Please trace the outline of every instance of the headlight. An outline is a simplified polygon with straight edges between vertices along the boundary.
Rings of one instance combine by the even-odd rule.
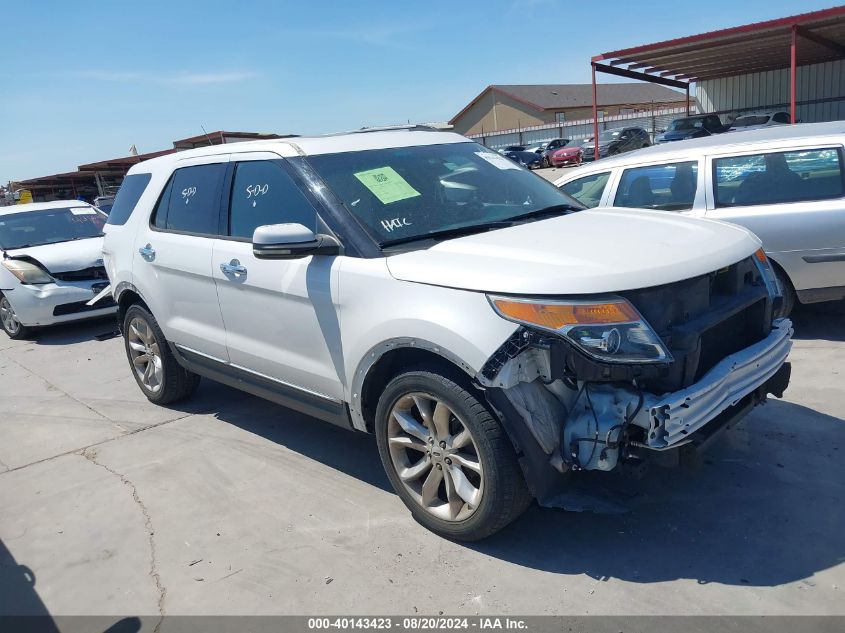
[[[756,264],[764,280],[767,290],[772,298],[784,295],[776,274],[763,249],[759,248],[754,255]]]
[[[592,357],[605,361],[631,363],[667,362],[672,360],[672,356],[661,340],[632,305],[625,299],[615,298],[598,301],[536,301],[490,296],[489,300],[495,311],[505,319],[554,333],[564,337]]]
[[[2,261],[2,265],[24,284],[38,284],[49,283],[54,281],[52,277],[40,267],[28,261],[15,259],[7,259]]]

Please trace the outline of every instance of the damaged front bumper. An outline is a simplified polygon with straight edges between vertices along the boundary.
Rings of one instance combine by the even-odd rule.
[[[746,396],[768,382],[783,366],[791,348],[792,324],[788,319],[779,319],[774,322],[771,333],[761,341],[725,358],[708,371],[702,379],[689,387],[667,395],[645,407],[642,415],[647,416],[647,420],[634,420],[648,427],[646,446],[656,450],[669,448],[684,442],[693,434],[730,407],[736,405]]]
[[[582,382],[567,384],[551,371],[547,352],[539,347],[526,346],[500,366],[495,376],[479,376],[479,383],[485,387],[488,401],[498,414],[514,443],[528,485],[541,505],[579,510],[592,505],[584,502],[585,492],[574,488],[578,476],[573,471],[614,471],[621,462],[636,462],[651,455],[668,464],[667,450],[677,457],[682,446],[688,450],[701,449],[722,429],[739,420],[770,394],[781,397],[789,381],[789,364],[785,362],[791,348],[792,324],[788,319],[777,319],[765,338],[722,359],[693,384],[680,390],[662,394],[651,393],[628,382]]]

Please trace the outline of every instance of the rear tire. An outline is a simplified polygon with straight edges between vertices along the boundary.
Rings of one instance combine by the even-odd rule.
[[[784,318],[789,317],[793,310],[797,301],[797,296],[794,287],[786,274],[778,266],[774,266],[774,270],[782,290],[783,294],[781,306],[775,315],[776,318]]]
[[[499,423],[468,388],[463,387],[460,378],[436,368],[422,368],[402,373],[391,380],[382,394],[376,411],[375,430],[382,463],[395,490],[417,521],[430,530],[446,538],[464,541],[480,540],[502,529],[520,515],[530,505],[531,499],[509,438]]]
[[[150,312],[139,304],[134,304],[126,310],[123,327],[125,349],[132,373],[142,391],[149,401],[159,405],[165,405],[187,398],[195,392],[201,377],[178,364],[157,322]]]
[[[17,340],[25,338],[31,333],[31,329],[21,324],[15,312],[7,298],[0,292],[0,325],[5,333],[12,339]]]

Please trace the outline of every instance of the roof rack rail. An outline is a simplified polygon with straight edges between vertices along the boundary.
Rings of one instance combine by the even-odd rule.
[[[328,134],[325,136],[331,136],[364,133],[390,131],[427,131],[434,132],[441,131],[436,128],[429,125],[413,124],[399,125],[376,126],[364,127],[354,130],[353,130]]]

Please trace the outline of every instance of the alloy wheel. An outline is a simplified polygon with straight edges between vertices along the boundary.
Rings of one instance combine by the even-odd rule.
[[[11,335],[17,334],[20,329],[21,324],[16,315],[7,298],[5,296],[0,298],[0,321],[2,321],[3,328]]]
[[[387,426],[387,441],[393,466],[404,487],[420,507],[438,518],[449,521],[461,521],[472,515],[480,504],[484,489],[484,473],[475,442],[467,426],[447,404],[433,395],[425,393],[411,393],[400,398],[391,411]]]
[[[160,347],[150,326],[144,319],[137,317],[131,320],[127,333],[127,338],[132,366],[141,384],[150,392],[154,394],[161,390],[163,382],[163,367]]]

